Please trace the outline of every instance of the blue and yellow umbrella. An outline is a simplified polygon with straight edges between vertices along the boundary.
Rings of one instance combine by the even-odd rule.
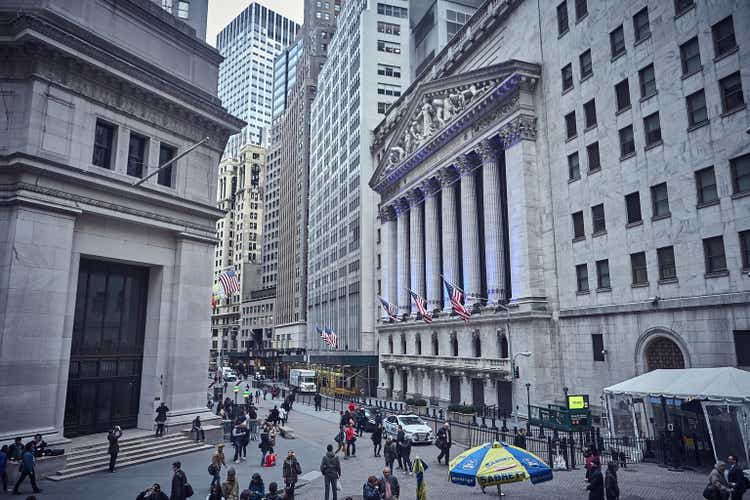
[[[486,444],[467,450],[456,457],[449,463],[449,473],[450,481],[454,483],[473,487],[478,483],[483,489],[488,486],[492,486],[528,480],[535,484],[553,479],[552,469],[535,455],[523,449],[502,442],[486,443]]]

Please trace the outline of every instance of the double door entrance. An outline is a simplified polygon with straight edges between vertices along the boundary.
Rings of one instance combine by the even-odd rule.
[[[68,437],[106,431],[114,424],[126,428],[136,427],[139,407],[148,281],[148,268],[81,258],[79,271],[64,422],[64,435]]]

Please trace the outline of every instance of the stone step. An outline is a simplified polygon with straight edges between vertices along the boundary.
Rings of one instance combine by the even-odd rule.
[[[127,459],[157,450],[168,450],[175,447],[196,444],[194,441],[184,437],[181,439],[174,439],[167,441],[160,440],[156,442],[148,443],[144,443],[138,446],[120,450],[118,454],[118,461],[122,459]],[[109,461],[109,454],[106,449],[102,451],[74,457],[68,457],[66,468],[74,467],[95,462]],[[197,443],[201,445],[206,443]]]
[[[122,454],[130,450],[141,449],[148,446],[152,446],[157,443],[168,443],[185,440],[186,436],[180,433],[158,438],[151,436],[139,438],[134,438],[130,440],[120,440],[119,444],[120,448],[120,453]],[[104,442],[73,449],[66,453],[69,462],[82,457],[89,457],[95,455],[103,454],[108,456],[108,452],[109,446],[108,442]]]

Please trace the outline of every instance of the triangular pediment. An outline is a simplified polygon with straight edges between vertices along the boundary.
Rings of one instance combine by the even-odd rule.
[[[370,186],[376,190],[398,170],[402,170],[406,164],[412,165],[422,160],[430,149],[429,145],[448,132],[457,130],[460,124],[478,113],[481,103],[491,97],[497,97],[497,91],[507,86],[509,91],[517,89],[519,78],[512,82],[513,75],[538,78],[539,70],[538,65],[512,60],[507,62],[418,84],[412,91],[405,95],[400,104],[390,111],[376,133],[388,135],[381,159],[370,181]],[[512,90],[510,83],[515,85]]]

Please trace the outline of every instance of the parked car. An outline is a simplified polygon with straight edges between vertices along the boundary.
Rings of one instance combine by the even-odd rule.
[[[432,428],[428,425],[417,415],[410,414],[408,415],[391,415],[385,418],[383,425],[386,435],[392,437],[396,437],[398,430],[398,426],[401,425],[407,437],[411,439],[414,444],[428,444],[433,442],[433,435]]]

